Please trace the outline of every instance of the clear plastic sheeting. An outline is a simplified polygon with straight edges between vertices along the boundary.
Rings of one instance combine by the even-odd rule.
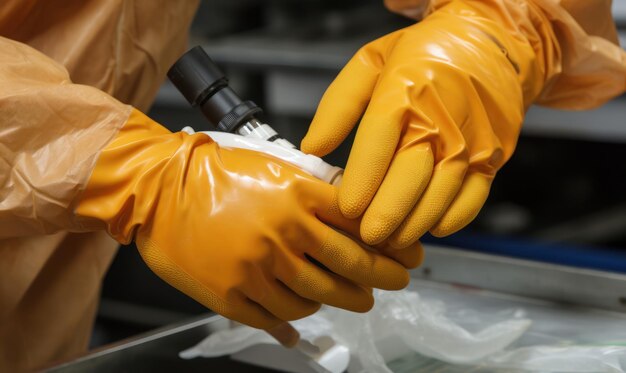
[[[471,363],[502,350],[522,335],[529,327],[531,322],[523,317],[523,311],[515,310],[507,313],[508,318],[503,318],[501,313],[491,315],[473,316],[475,322],[471,329],[465,328],[445,315],[447,311],[445,304],[439,300],[424,298],[414,291],[388,292],[376,291],[376,307],[367,314],[354,314],[335,309],[326,309],[321,316],[332,322],[334,326],[332,336],[349,347],[352,353],[351,372],[390,372],[382,362],[406,355],[412,351],[450,363]],[[311,322],[308,327],[316,327]]]
[[[623,372],[626,367],[626,351],[625,347],[601,346],[596,347],[590,346],[537,346],[533,347],[524,347],[499,354],[488,359],[488,363],[495,366],[509,367],[533,371],[578,372]]]
[[[350,352],[348,373],[363,372],[467,372],[626,372],[626,315],[506,296],[472,289],[415,281],[409,290],[398,292],[376,292],[376,306],[368,314],[357,314],[327,307],[313,316],[293,323],[304,338],[313,343],[321,338],[331,337],[337,345],[346,347]],[[186,358],[202,356],[213,357],[235,353],[245,350],[255,343],[275,343],[261,331],[232,329],[215,333],[199,344],[180,354]],[[330,366],[328,358],[323,352],[311,358]]]
[[[618,313],[511,296],[473,289],[422,281],[414,281],[410,288],[418,291],[424,299],[435,299],[444,303],[447,309],[446,315],[452,321],[471,332],[481,328],[488,319],[495,321],[511,318],[523,317],[532,320],[532,324],[524,334],[505,349],[468,365],[454,365],[416,353],[410,353],[387,362],[388,367],[395,373],[424,372],[450,373],[465,372],[557,372],[561,373],[596,372],[626,372],[626,315]]]

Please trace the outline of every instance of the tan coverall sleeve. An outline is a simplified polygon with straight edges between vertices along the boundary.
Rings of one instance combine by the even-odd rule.
[[[125,119],[129,104],[146,112],[163,80],[168,67],[185,51],[189,27],[198,4],[197,0],[170,1],[166,0],[1,0],[0,5],[0,238],[0,251],[0,372],[35,371],[53,361],[64,361],[86,352],[100,294],[100,285],[119,244],[102,231],[71,233],[62,230],[54,235],[36,234],[66,228],[75,230],[70,206],[88,178],[100,150]]]
[[[556,39],[555,49],[549,52],[553,63],[549,68],[550,78],[536,104],[563,109],[592,109],[621,94],[626,90],[626,51],[620,47],[611,11],[612,0],[487,0],[506,3],[521,3],[525,6],[539,7],[549,20],[549,26]],[[393,11],[417,19],[422,18],[434,10],[454,0],[384,0],[386,7]]]
[[[132,109],[98,89],[72,83],[65,68],[32,48],[21,43],[0,37],[0,239],[36,233],[49,233],[59,230],[73,228],[71,209],[70,205],[85,185],[99,153],[114,136],[125,122]]]
[[[42,0],[8,0],[0,4],[0,239],[67,230],[78,231],[91,230],[97,226],[83,222],[79,225],[74,221],[73,204],[89,177],[99,154],[126,121],[132,105],[142,110],[147,110],[164,78],[166,70],[184,50],[191,20],[198,4],[197,0],[170,2],[150,0],[69,0],[61,2]]]

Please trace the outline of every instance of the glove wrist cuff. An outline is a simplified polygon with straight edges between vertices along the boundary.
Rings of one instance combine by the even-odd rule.
[[[135,230],[140,226],[148,223],[156,205],[161,187],[164,168],[182,145],[185,134],[172,133],[134,108],[127,121],[116,136],[102,151],[85,189],[80,198],[75,211],[76,216],[83,227],[92,227],[105,228],[113,238],[122,243],[131,242]]]

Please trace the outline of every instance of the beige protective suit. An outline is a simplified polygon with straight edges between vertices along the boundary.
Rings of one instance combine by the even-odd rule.
[[[68,233],[67,229],[78,230],[73,225],[70,206],[88,179],[99,153],[125,123],[132,105],[144,111],[148,109],[169,67],[185,50],[189,26],[197,6],[197,0],[172,1],[76,0],[53,1],[43,0],[0,1],[0,373],[31,370],[54,361],[67,359],[86,350],[98,301],[101,281],[119,245],[103,231]],[[78,85],[71,82],[92,86],[98,89]]]
[[[0,4],[0,372],[34,369],[52,361],[66,359],[85,350],[93,321],[101,280],[118,245],[97,227],[76,222],[73,211],[101,151],[116,135],[132,111],[129,104],[145,111],[150,104],[169,67],[184,50],[188,27],[198,1],[116,0],[70,0],[66,1],[6,0]],[[560,107],[585,108],[599,104],[622,92],[626,86],[626,56],[617,43],[611,18],[609,0],[587,1],[527,0],[544,7],[552,18],[544,27],[552,27],[560,45],[562,68],[542,97],[542,103]],[[389,7],[418,17],[419,9],[429,9],[425,0],[387,0]],[[519,0],[486,0],[491,1],[525,1]],[[438,5],[446,1],[432,0]]]

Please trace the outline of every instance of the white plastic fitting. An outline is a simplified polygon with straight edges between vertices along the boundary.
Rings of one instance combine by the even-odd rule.
[[[327,163],[317,156],[306,154],[296,149],[286,147],[260,139],[248,137],[230,133],[213,131],[202,131],[198,133],[206,134],[210,137],[222,147],[247,149],[264,153],[273,156],[293,165],[313,176],[319,179],[334,185],[338,185],[342,176],[344,170],[339,167],[333,166]],[[190,127],[186,127],[181,130],[190,134],[197,133]]]

